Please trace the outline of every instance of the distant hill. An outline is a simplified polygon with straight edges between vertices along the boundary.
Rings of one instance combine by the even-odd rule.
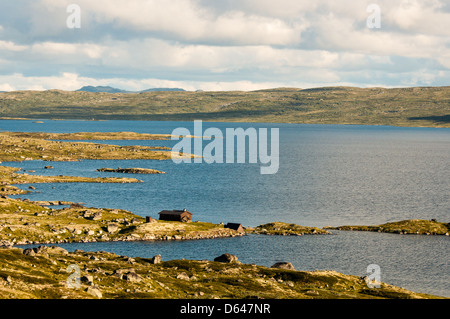
[[[129,93],[129,91],[119,89],[108,86],[84,86],[80,89],[76,91],[92,92],[99,93],[97,92],[112,93]]]
[[[152,88],[144,90],[143,90],[138,93],[142,93],[147,92],[166,91],[170,91],[185,92],[185,90],[181,88]]]
[[[152,88],[140,91],[129,91],[116,88],[109,86],[84,86],[80,89],[76,91],[92,92],[97,93],[101,92],[106,93],[142,93],[147,92],[166,91],[185,91],[184,89],[178,88]]]
[[[249,122],[338,124],[446,127],[450,128],[450,86],[439,87],[383,88],[332,87],[309,89],[283,88],[255,91],[207,91],[203,92],[185,91],[162,92],[158,94],[147,93],[139,94],[123,94],[119,96],[101,92],[91,93],[55,90],[39,91],[20,91],[0,93],[0,118],[66,119],[125,120],[177,121],[201,120],[219,122]],[[113,88],[109,88],[109,92],[116,92]]]

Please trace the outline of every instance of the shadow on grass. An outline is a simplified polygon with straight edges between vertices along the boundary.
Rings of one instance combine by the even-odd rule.
[[[162,121],[180,121],[203,120],[210,120],[235,118],[237,119],[259,117],[273,114],[273,110],[227,110],[229,111],[213,112],[199,112],[163,114],[109,114],[82,112],[54,112],[45,114],[41,114],[38,116],[24,116],[24,118],[42,118],[65,119],[71,119],[78,120],[82,119],[87,120],[139,120]]]
[[[432,121],[436,123],[450,123],[450,113],[449,115],[435,116],[417,117],[409,117],[408,120],[416,121],[423,120]]]

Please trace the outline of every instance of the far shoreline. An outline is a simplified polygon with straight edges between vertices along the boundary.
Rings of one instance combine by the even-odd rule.
[[[315,123],[293,122],[272,122],[250,121],[245,120],[231,121],[225,120],[221,121],[208,119],[200,119],[204,122],[209,123],[218,123],[222,124],[226,123],[235,124],[243,123],[250,124],[262,125],[266,124],[271,125],[288,125],[333,126],[337,125],[340,126],[361,126],[365,127],[370,126],[392,128],[409,128],[413,129],[416,128],[439,129],[450,129],[450,126],[416,125],[404,125],[382,124],[349,123],[342,123],[338,122],[334,123]],[[0,117],[0,120],[32,121],[69,121],[92,122],[107,122],[122,121],[153,122],[179,122],[192,123],[194,119],[184,120],[181,119],[177,120],[169,120],[137,119],[91,119],[69,118],[58,119],[50,118],[16,118]],[[41,123],[33,123],[36,124],[45,124],[45,122]],[[2,131],[0,127],[0,132]]]

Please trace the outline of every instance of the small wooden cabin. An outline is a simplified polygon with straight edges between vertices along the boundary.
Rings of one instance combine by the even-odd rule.
[[[164,210],[160,212],[159,213],[159,219],[161,220],[170,221],[191,222],[192,220],[192,216],[193,214],[185,209],[183,210],[170,210],[172,211]]]
[[[228,228],[235,230],[239,232],[244,232],[244,229],[242,225],[238,223],[228,223],[223,227]]]

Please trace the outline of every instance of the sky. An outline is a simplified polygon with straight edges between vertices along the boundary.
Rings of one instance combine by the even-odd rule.
[[[106,85],[133,91],[159,87],[181,88],[192,91],[252,90],[283,87],[308,88],[330,86],[383,87],[450,86],[450,0],[182,0],[0,0],[0,91],[57,89],[64,90],[76,90],[86,85]]]

